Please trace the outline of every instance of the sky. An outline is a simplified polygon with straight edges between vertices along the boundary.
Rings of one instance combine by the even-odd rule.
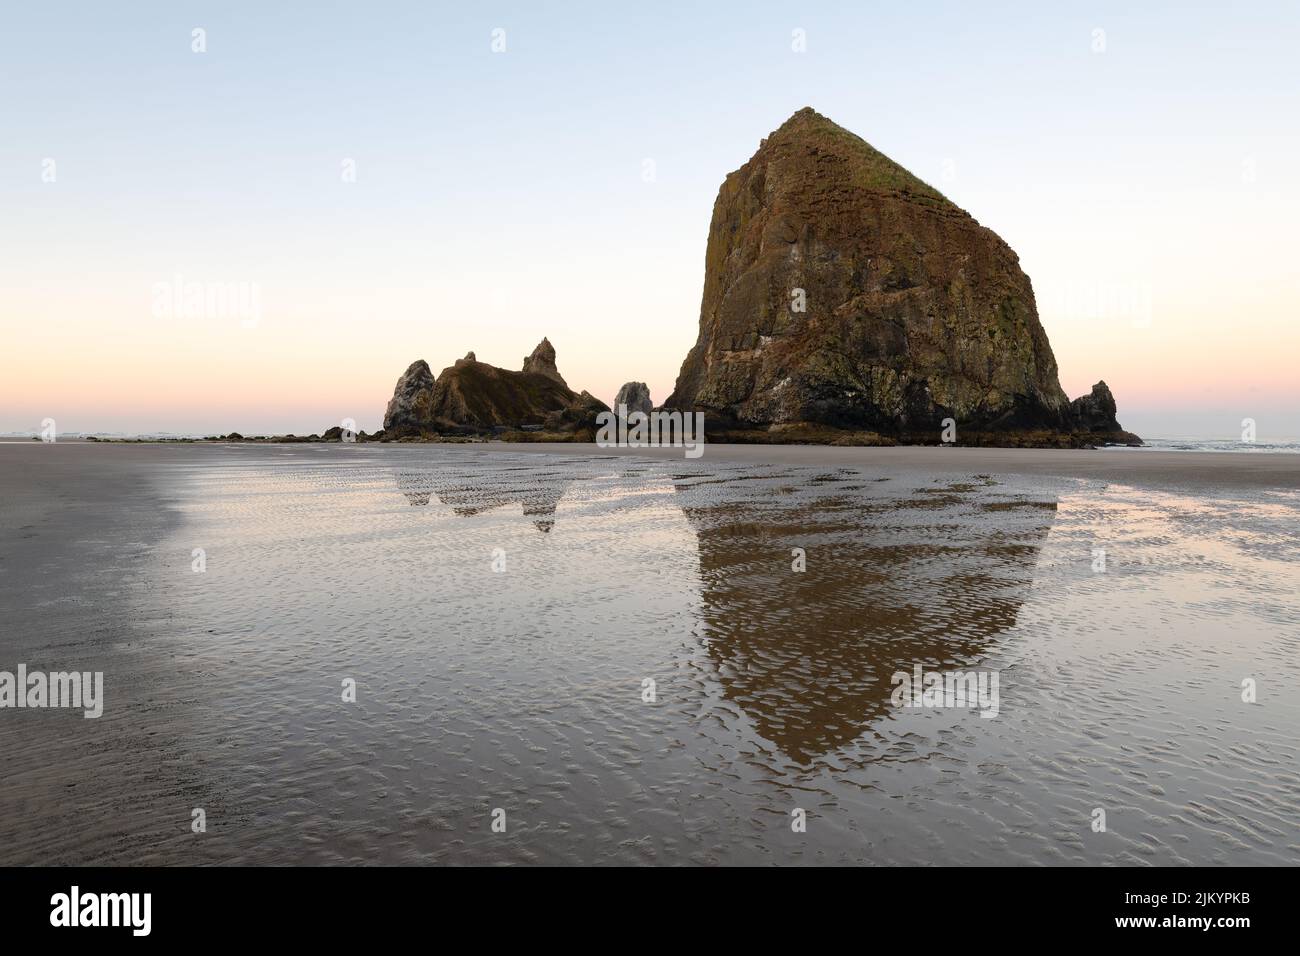
[[[480,360],[515,369],[545,335],[569,384],[610,402],[623,381],[647,381],[656,404],[666,398],[697,332],[708,222],[719,185],[795,110],[810,105],[934,185],[1013,246],[1033,284],[1066,392],[1075,397],[1103,378],[1116,394],[1122,425],[1147,437],[1235,437],[1249,416],[1263,439],[1300,437],[1300,259],[1300,3],[994,4],[939,3],[299,3],[197,2],[71,3],[9,4],[0,20],[0,432],[36,432],[47,417],[63,432],[315,433],[347,419],[374,431],[398,376],[419,357],[437,372],[472,349]]]

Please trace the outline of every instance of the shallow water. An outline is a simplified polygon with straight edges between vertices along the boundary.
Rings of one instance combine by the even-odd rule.
[[[0,824],[0,862],[1294,864],[1300,861],[1298,494],[1248,491],[1189,497],[1091,481],[979,475],[940,479],[904,471],[493,453],[469,456],[442,447],[206,447],[142,469],[140,478],[178,518],[127,562],[119,534],[78,540],[79,567],[123,582],[109,590],[128,631],[96,646],[109,690],[105,716],[0,711],[0,740],[9,759]],[[997,671],[1000,701],[992,719],[973,710],[893,707],[891,675],[915,667]],[[78,579],[56,561],[48,594],[36,588],[24,601],[77,601]],[[29,658],[59,659],[61,636],[28,636]],[[1242,702],[1242,679],[1257,681],[1258,703]],[[193,808],[204,808],[207,832],[190,832]],[[356,681],[356,703],[342,701],[344,681]]]

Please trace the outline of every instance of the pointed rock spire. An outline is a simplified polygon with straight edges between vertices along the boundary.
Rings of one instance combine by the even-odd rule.
[[[532,373],[543,374],[556,381],[567,386],[556,365],[556,352],[549,339],[544,337],[529,356],[525,358],[522,371]]]
[[[417,428],[428,422],[431,417],[432,401],[435,381],[427,362],[422,359],[412,363],[399,379],[385,413],[384,426],[385,431],[392,429]]]

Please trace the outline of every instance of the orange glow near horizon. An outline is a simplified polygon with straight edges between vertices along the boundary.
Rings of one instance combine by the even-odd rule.
[[[67,281],[34,282],[27,290],[6,289],[8,307],[23,320],[8,323],[4,374],[0,379],[0,432],[33,429],[44,417],[54,417],[64,431],[319,432],[349,416],[367,431],[378,428],[393,385],[410,362],[423,357],[436,374],[472,349],[482,361],[515,369],[544,334],[556,345],[560,370],[571,386],[609,402],[624,380],[647,380],[656,403],[666,398],[695,335],[700,279],[684,257],[675,285],[664,285],[636,306],[640,312],[671,315],[654,336],[636,334],[654,320],[602,323],[598,303],[618,298],[618,277],[569,310],[559,289],[524,316],[517,305],[525,290],[502,283],[486,302],[476,298],[477,286],[452,285],[440,296],[432,290],[390,289],[373,294],[367,308],[363,291],[346,286],[325,288],[301,276],[293,286],[265,285],[255,324],[230,315],[188,317],[155,315],[154,276],[108,273],[84,288]],[[1149,313],[1142,304],[1098,305],[1087,295],[1058,294],[1038,291],[1042,318],[1056,355],[1064,389],[1073,398],[1104,378],[1118,398],[1121,419],[1188,409],[1222,409],[1224,422],[1242,414],[1278,421],[1299,405],[1293,358],[1300,354],[1300,329],[1282,320],[1286,305],[1242,298],[1235,306],[1243,318],[1225,321],[1211,296],[1199,312],[1189,302],[1155,296]],[[478,322],[424,320],[432,300],[448,315],[480,315]],[[553,279],[561,289],[569,278],[558,263]],[[363,314],[389,315],[382,323],[357,317]],[[1186,301],[1204,291],[1190,282]]]

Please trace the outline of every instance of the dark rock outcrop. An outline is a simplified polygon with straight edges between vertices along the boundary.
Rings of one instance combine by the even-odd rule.
[[[621,406],[625,406],[629,415],[633,412],[640,412],[648,415],[654,410],[648,387],[645,383],[637,382],[628,382],[621,387],[614,402],[613,409],[617,414]]]
[[[435,380],[427,363],[422,359],[412,363],[399,379],[384,416],[384,431],[394,430],[415,429],[432,420],[432,405]]]
[[[611,411],[605,404],[584,390],[576,396],[570,404],[547,415],[541,425],[544,432],[563,434],[574,434],[590,430],[594,432],[597,427],[597,417],[600,413]],[[594,433],[589,439],[594,440]]]
[[[1141,445],[1143,441],[1137,436],[1124,430],[1117,420],[1117,406],[1111,391],[1103,380],[1093,386],[1089,394],[1075,399],[1070,404],[1070,415],[1075,431],[1088,434],[1097,443],[1135,445]]]
[[[523,371],[512,371],[477,361],[473,351],[441,372],[435,380],[423,361],[413,364],[399,380],[384,421],[384,439],[427,435],[465,435],[516,430],[557,432],[572,436],[595,425],[595,415],[608,408],[585,392],[578,394],[569,389],[555,364],[555,349],[545,338],[524,362]]]
[[[1059,385],[1056,361],[1038,317],[1032,287],[1010,246],[960,208],[858,137],[806,107],[775,131],[744,166],[726,177],[715,203],[708,239],[699,332],[665,407],[704,411],[710,432],[765,429],[774,435],[801,427],[868,431],[902,441],[936,441],[944,418],[954,418],[962,435],[1014,432],[1073,433],[1069,401]]]

